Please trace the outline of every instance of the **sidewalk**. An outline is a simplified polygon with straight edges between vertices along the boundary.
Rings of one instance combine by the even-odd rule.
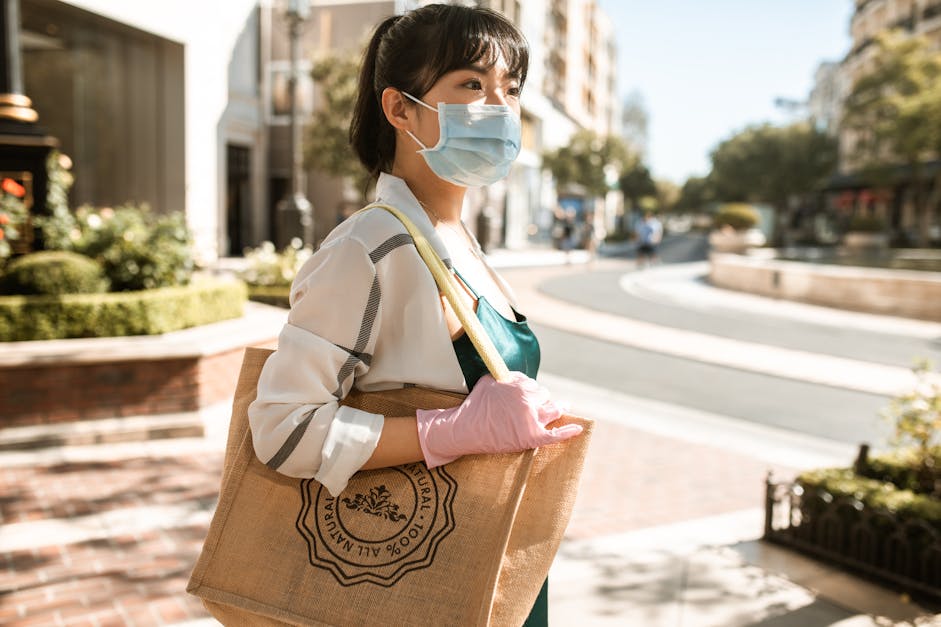
[[[550,576],[551,625],[690,626],[850,626],[900,624],[938,624],[923,608],[890,592],[758,541],[762,530],[763,480],[768,469],[786,477],[805,467],[848,463],[855,451],[846,445],[743,423],[728,418],[595,388],[546,374],[539,378],[560,398],[569,399],[575,412],[599,418],[570,527]],[[200,603],[183,591],[215,504],[224,445],[226,410],[218,408],[195,417],[205,423],[206,436],[4,452],[0,457],[0,625],[212,625]],[[501,267],[566,265],[565,253],[550,250],[494,254]]]

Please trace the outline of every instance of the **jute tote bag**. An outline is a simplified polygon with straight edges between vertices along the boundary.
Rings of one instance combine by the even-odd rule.
[[[356,473],[343,493],[335,499],[317,481],[292,479],[269,469],[254,455],[247,415],[268,350],[249,347],[246,351],[236,391],[224,465],[220,499],[187,590],[200,597],[213,615],[226,625],[522,625],[537,596],[569,521],[593,423],[588,420],[566,415],[552,426],[575,422],[584,426],[583,434],[564,442],[517,454],[468,456],[433,470],[420,463]],[[382,205],[401,219],[494,377],[505,377],[508,371],[471,310],[459,298],[449,273],[423,236],[396,209]],[[461,403],[463,395],[412,387],[376,393],[351,393],[342,403],[383,415],[404,415],[420,408],[452,407]]]

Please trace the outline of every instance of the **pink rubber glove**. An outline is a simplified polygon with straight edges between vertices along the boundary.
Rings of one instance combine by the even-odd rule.
[[[583,428],[575,423],[547,430],[547,425],[560,417],[563,412],[550,398],[548,391],[523,373],[513,372],[508,382],[496,382],[490,374],[481,378],[460,406],[449,409],[417,410],[419,440],[427,466],[431,468],[448,463],[464,455],[471,454],[517,452],[561,441],[579,434]]]

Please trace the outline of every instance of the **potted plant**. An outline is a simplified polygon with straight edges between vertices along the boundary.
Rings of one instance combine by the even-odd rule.
[[[742,253],[750,248],[763,246],[766,242],[765,236],[756,226],[759,220],[758,212],[750,205],[743,203],[728,203],[721,206],[713,218],[713,230],[710,234],[709,241],[712,250],[717,252]]]

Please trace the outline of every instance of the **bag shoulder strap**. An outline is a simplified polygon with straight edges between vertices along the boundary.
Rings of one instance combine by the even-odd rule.
[[[492,376],[499,381],[507,380],[509,376],[509,369],[483,328],[477,317],[460,296],[455,280],[426,237],[403,212],[392,206],[382,203],[373,203],[359,211],[365,211],[371,208],[381,208],[392,214],[402,223],[413,240],[420,255],[432,274],[439,289],[445,296],[458,318],[468,337],[477,350]]]

